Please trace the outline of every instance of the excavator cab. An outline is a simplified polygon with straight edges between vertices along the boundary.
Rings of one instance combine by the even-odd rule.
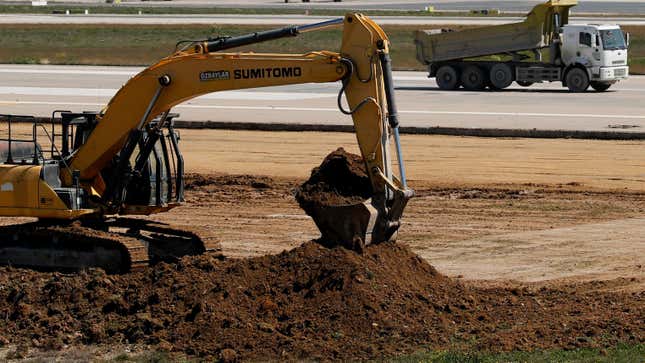
[[[69,164],[74,155],[85,143],[96,127],[100,114],[96,112],[87,112],[78,113],[56,110],[53,114],[48,124],[30,116],[0,115],[7,125],[8,137],[0,141],[0,157],[6,170],[17,171],[21,165],[25,171],[36,167],[39,172],[40,180],[54,191],[67,210],[83,214],[93,214],[98,208],[105,208],[101,213],[146,214],[167,210],[180,204],[184,201],[183,157],[179,149],[179,134],[174,128],[173,120],[179,114],[168,114],[163,121],[159,118],[152,120],[147,126],[130,154],[126,158],[123,152],[117,153],[109,165],[101,171],[101,179],[110,181],[112,199],[94,197],[82,187],[79,172],[70,169]],[[18,120],[22,126],[29,125],[30,134],[26,139],[24,130],[18,138],[11,132]],[[71,185],[64,186],[61,176],[63,170],[67,170],[73,179]],[[30,208],[31,202],[26,198],[21,206],[19,201],[13,201],[12,208]],[[42,214],[35,210],[33,216],[47,218],[51,210],[41,209]],[[33,195],[39,194],[45,185],[32,184]],[[163,129],[158,126],[165,124]]]
[[[116,154],[110,164],[101,171],[101,179],[110,181],[112,199],[108,199],[106,194],[103,198],[94,200],[94,204],[114,207],[106,212],[129,214],[148,214],[171,209],[184,201],[184,160],[179,148],[179,133],[174,128],[174,120],[179,114],[169,113],[151,121],[142,132],[138,141],[130,154],[125,156],[125,150]],[[52,135],[60,135],[61,152],[59,159],[65,164],[83,146],[96,127],[100,113],[90,112],[75,113],[67,111],[55,111],[52,117]],[[57,113],[60,120],[60,134],[54,133]],[[90,200],[85,204],[91,204]]]

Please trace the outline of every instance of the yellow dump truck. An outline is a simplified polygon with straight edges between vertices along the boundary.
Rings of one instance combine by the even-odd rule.
[[[421,30],[416,32],[417,59],[427,66],[431,77],[436,77],[436,82],[441,89],[450,90],[463,86],[466,90],[503,89],[510,86],[514,80],[523,87],[539,82],[560,82],[572,92],[582,92],[591,87],[598,91],[605,91],[613,84],[628,77],[627,52],[629,37],[616,25],[568,25],[570,9],[577,4],[577,0],[551,0],[534,7],[523,22],[455,31],[446,29]]]

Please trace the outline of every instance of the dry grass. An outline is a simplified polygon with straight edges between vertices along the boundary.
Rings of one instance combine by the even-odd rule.
[[[645,27],[641,26],[628,26],[623,28],[631,34],[630,57],[631,71],[637,74],[645,74]]]

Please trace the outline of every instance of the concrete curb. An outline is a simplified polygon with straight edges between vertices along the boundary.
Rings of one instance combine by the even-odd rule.
[[[432,135],[490,137],[529,138],[561,138],[607,140],[645,140],[645,132],[594,131],[562,130],[516,129],[465,128],[449,127],[401,127],[399,131],[403,134]],[[185,129],[207,129],[230,130],[265,131],[320,132],[354,132],[354,127],[350,125],[291,124],[269,123],[233,122],[203,121],[193,121],[175,120],[175,127]]]
[[[426,135],[464,136],[481,137],[514,138],[571,139],[612,140],[645,140],[645,132],[629,132],[592,130],[588,131],[572,130],[511,129],[444,127],[439,126],[435,127],[400,127],[401,134]],[[295,132],[354,132],[354,127],[350,125],[296,124],[239,122],[203,121],[174,120],[175,128],[182,129],[242,130],[247,131],[272,131]],[[35,121],[46,124],[51,122],[51,118],[35,117]],[[29,120],[15,120],[14,123],[32,123],[34,119]]]

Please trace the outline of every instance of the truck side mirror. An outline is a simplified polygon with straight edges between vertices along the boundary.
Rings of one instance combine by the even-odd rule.
[[[626,47],[629,48],[630,44],[630,33],[625,33],[625,35]]]
[[[598,35],[594,35],[595,41],[595,43],[596,47],[600,47],[600,36]]]

